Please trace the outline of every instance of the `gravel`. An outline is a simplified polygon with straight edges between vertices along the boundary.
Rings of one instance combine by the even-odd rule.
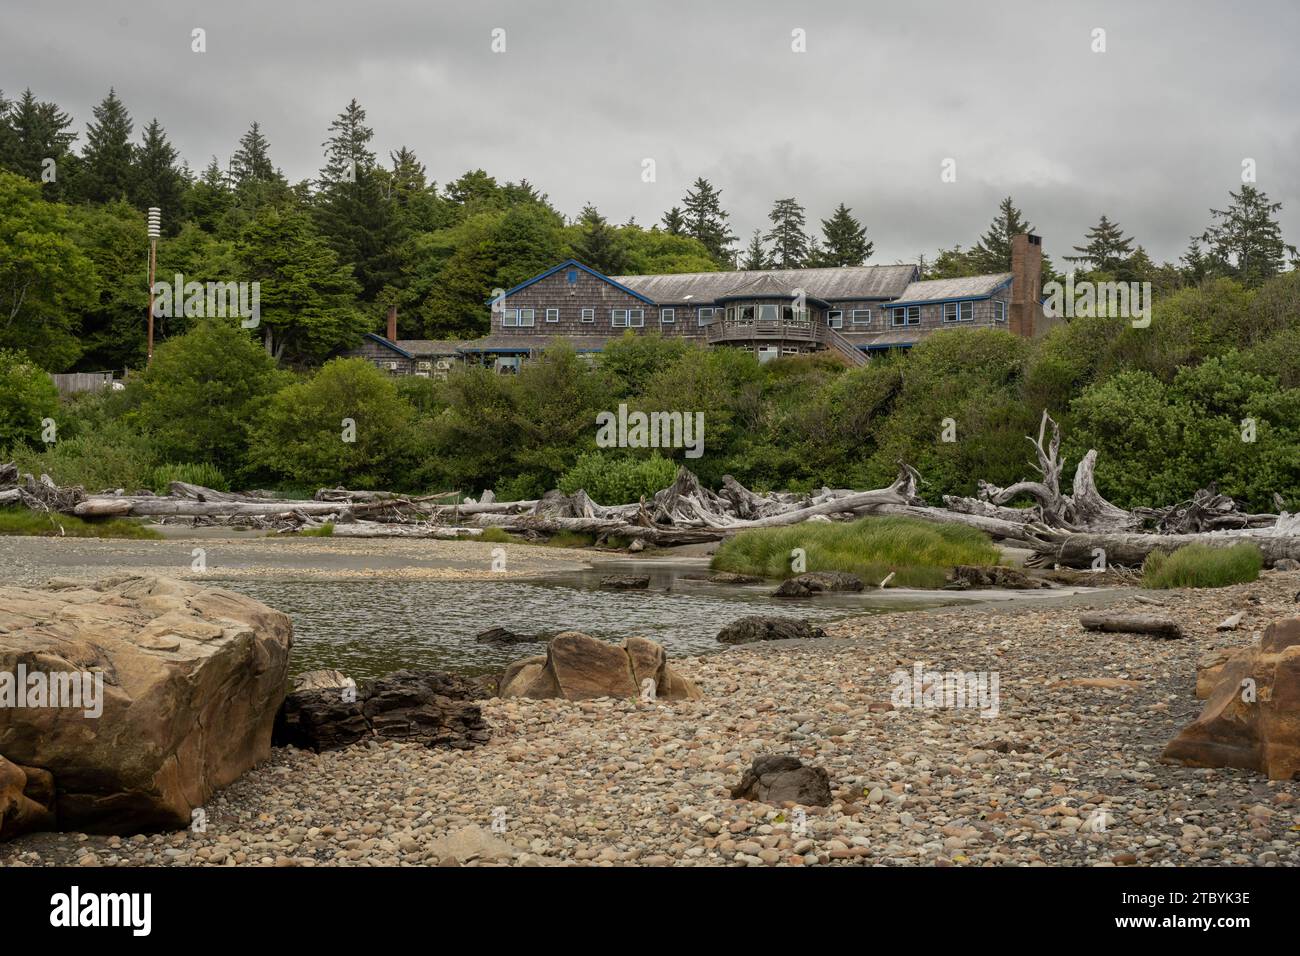
[[[494,737],[487,746],[463,754],[387,742],[322,755],[285,749],[209,801],[205,831],[125,837],[37,833],[0,846],[0,865],[678,865],[735,866],[878,865],[1294,865],[1300,862],[1300,783],[1271,781],[1248,771],[1183,768],[1159,762],[1162,746],[1201,710],[1194,696],[1195,663],[1207,650],[1249,644],[1273,618],[1296,613],[1300,573],[1272,572],[1251,585],[1151,594],[1189,635],[1177,641],[1085,632],[1077,622],[1081,609],[1104,602],[1100,594],[1066,606],[1008,605],[877,615],[829,626],[826,640],[750,645],[673,663],[704,690],[705,700],[688,702],[489,700],[483,706]],[[772,807],[727,796],[755,755],[789,753],[828,771],[836,801],[828,808]],[[997,672],[1000,698],[996,717],[970,708],[893,708],[891,674],[921,661],[927,670]],[[1108,607],[1151,613],[1153,606],[1128,592],[1103,596]],[[1242,629],[1219,634],[1215,624],[1244,609]]]

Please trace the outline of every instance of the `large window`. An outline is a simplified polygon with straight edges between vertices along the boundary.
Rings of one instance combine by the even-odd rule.
[[[532,327],[535,323],[535,311],[531,309],[504,309],[502,313],[502,327]]]
[[[697,312],[697,326],[702,327],[711,324],[715,319],[715,314],[719,309],[708,307],[700,307]]]
[[[616,327],[644,327],[644,309],[613,309],[611,313],[611,326]]]
[[[774,304],[764,304],[758,306],[758,317],[760,320],[774,323],[778,321],[780,316],[780,307]]]
[[[661,324],[675,324],[675,308],[665,308],[660,310],[660,320]]]
[[[973,321],[974,315],[974,303],[970,301],[963,302],[950,302],[944,304],[943,322],[966,322]]]
[[[827,326],[838,329],[843,327],[843,310],[832,310],[827,312]]]
[[[850,316],[852,325],[869,325],[871,321],[871,310],[867,309],[851,310]]]
[[[898,307],[891,309],[891,317],[892,325],[896,327],[915,325],[919,325],[921,318],[921,306],[907,306],[905,307]]]

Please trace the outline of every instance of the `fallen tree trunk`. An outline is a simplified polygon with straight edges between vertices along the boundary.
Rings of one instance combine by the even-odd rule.
[[[1259,546],[1266,567],[1284,558],[1300,560],[1300,516],[1285,515],[1272,528],[1208,532],[1189,534],[1159,534],[1135,532],[1075,533],[1040,526],[1026,528],[1026,535],[1037,555],[1034,566],[1057,564],[1073,568],[1091,568],[1100,556],[1106,565],[1141,566],[1152,552],[1158,550],[1170,552],[1190,544],[1200,544],[1216,548],[1227,548],[1246,541]]]
[[[1082,615],[1080,624],[1087,630],[1117,633],[1130,633],[1149,634],[1165,639],[1179,639],[1184,636],[1180,627],[1172,618],[1149,614],[1106,612],[1095,612]]]

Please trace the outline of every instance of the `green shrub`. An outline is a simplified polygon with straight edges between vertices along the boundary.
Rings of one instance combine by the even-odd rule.
[[[129,492],[152,487],[153,471],[158,462],[157,454],[149,440],[120,421],[110,421],[99,427],[82,429],[75,435],[38,448],[21,445],[13,450],[20,472],[29,472],[35,475],[47,474],[60,486],[80,485],[91,492],[122,488]]]
[[[43,419],[54,419],[58,408],[58,392],[50,376],[21,352],[0,349],[0,454],[24,441],[34,444],[42,440]]]
[[[1199,544],[1187,545],[1172,552],[1154,551],[1149,554],[1143,566],[1143,585],[1148,588],[1161,589],[1184,587],[1202,588],[1227,586],[1257,580],[1263,563],[1262,556],[1257,546],[1249,542],[1242,542],[1226,549]]]
[[[488,527],[483,530],[482,534],[472,540],[489,543],[512,543],[515,539],[503,529],[498,527]]]
[[[649,498],[656,492],[672,484],[676,473],[676,464],[656,454],[644,459],[595,452],[581,455],[573,467],[562,475],[558,484],[559,490],[569,495],[582,488],[596,502],[607,506],[637,502],[642,496]]]
[[[334,535],[334,527],[333,523],[326,523],[318,527],[301,530],[299,533],[301,536],[320,537],[329,537]]]
[[[23,508],[2,508],[0,512],[0,535],[61,536],[84,538],[110,538],[158,539],[162,536],[152,528],[128,519],[112,519],[91,521],[68,515],[40,513]]]
[[[793,576],[791,553],[797,547],[805,551],[807,571],[845,571],[859,576],[868,584],[877,584],[894,571],[893,586],[935,588],[945,585],[947,571],[955,565],[997,565],[1000,553],[985,534],[969,527],[934,523],[906,517],[870,517],[847,523],[805,522],[793,526],[745,531],[726,541],[718,550],[710,566],[715,570],[782,578]]]
[[[151,485],[155,493],[161,495],[167,494],[169,484],[174,481],[197,485],[223,492],[230,490],[229,484],[221,472],[215,465],[205,462],[198,463],[166,464],[154,468]]]

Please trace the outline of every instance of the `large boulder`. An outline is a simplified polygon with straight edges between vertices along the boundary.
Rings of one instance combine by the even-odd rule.
[[[653,680],[657,699],[697,699],[702,696],[697,687],[671,668],[661,645],[642,637],[629,637],[618,647],[575,630],[558,634],[549,644],[547,655],[518,660],[507,667],[500,681],[500,696],[581,700],[602,697],[638,697],[645,680]]]
[[[730,793],[732,799],[744,799],[775,805],[787,802],[808,806],[829,806],[833,799],[828,774],[824,768],[806,766],[795,756],[765,755],[756,758]]]
[[[28,706],[0,706],[0,752],[14,764],[51,772],[57,789],[55,808],[59,827],[107,834],[189,826],[192,811],[270,754],[271,729],[287,685],[292,629],[289,617],[239,593],[156,576],[115,576],[91,583],[55,580],[42,589],[0,588],[0,698],[4,697],[7,674],[11,695],[21,673],[26,675]],[[61,693],[65,706],[40,706],[30,689],[51,678],[66,691],[80,686],[83,699]]]
[[[55,825],[54,802],[55,793],[52,774],[36,768],[21,767],[0,756],[0,841],[26,832],[53,829]]]
[[[488,741],[490,732],[478,705],[472,702],[481,692],[473,680],[437,671],[402,670],[388,675],[359,688],[345,676],[333,686],[308,686],[287,695],[275,725],[274,742],[276,746],[294,746],[319,752],[340,749],[374,737],[419,743],[426,746],[470,749]]]
[[[732,644],[742,644],[763,641],[788,640],[806,640],[826,637],[826,631],[806,620],[786,617],[765,615],[755,615],[742,618],[724,627],[718,634],[716,639],[721,643]]]
[[[1208,662],[1207,673],[1218,673],[1202,713],[1167,745],[1162,756],[1167,760],[1200,767],[1234,767],[1265,772],[1270,779],[1289,780],[1300,775],[1300,616],[1270,623],[1258,644],[1232,653],[1223,662]]]
[[[864,583],[858,576],[845,572],[830,571],[826,572],[809,572],[785,580],[772,596],[790,598],[810,597],[818,593],[839,591],[860,592],[864,589]]]

